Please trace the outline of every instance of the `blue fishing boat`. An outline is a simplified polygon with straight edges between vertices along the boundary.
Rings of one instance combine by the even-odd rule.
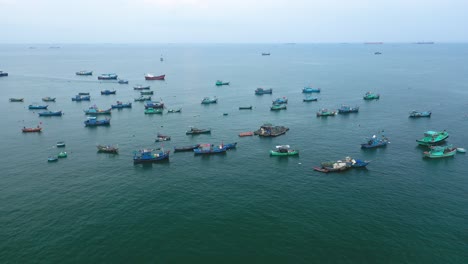
[[[120,79],[118,81],[119,84],[127,84],[130,82],[128,80]]]
[[[211,129],[200,129],[193,127],[191,127],[190,130],[186,131],[186,135],[190,135],[203,134],[207,134],[211,133]]]
[[[255,91],[255,94],[258,95],[268,94],[272,94],[272,89],[257,88]]]
[[[357,113],[359,111],[359,107],[358,106],[352,107],[348,105],[343,105],[338,109],[338,113],[342,114],[351,113]]]
[[[233,142],[235,143],[221,144],[228,150],[236,148],[237,144],[237,142]]]
[[[93,71],[81,70],[83,71],[80,71],[76,72],[76,75],[83,76],[91,76],[93,73]]]
[[[170,151],[158,150],[157,151],[153,149],[143,149],[134,153],[133,161],[135,163],[133,164],[150,163],[165,161],[169,161],[169,157]]]
[[[368,139],[366,143],[361,144],[361,148],[374,148],[386,146],[389,142],[388,138],[386,137],[382,134],[377,134],[379,135],[374,135],[370,138]]]
[[[85,126],[109,126],[110,124],[110,119],[108,118],[99,120],[98,121],[96,117],[87,117],[89,118],[85,121],[84,122]]]
[[[84,110],[83,110],[86,115],[110,115],[111,113],[112,108],[106,109],[107,110],[100,109],[95,105],[92,106],[88,108],[90,109]]]
[[[116,104],[112,105],[111,106],[112,109],[117,109],[128,108],[132,108],[132,103],[130,102],[126,103],[120,102],[122,101],[117,101]]]
[[[110,91],[112,90],[103,90],[105,91],[101,91],[101,95],[114,95],[116,94],[116,90]]]
[[[273,105],[283,104],[287,104],[288,103],[288,99],[285,97],[280,97],[282,98],[278,98],[274,100],[273,101]]]
[[[320,93],[321,89],[320,88],[304,87],[302,91],[302,93]]]
[[[202,101],[201,100],[201,104],[212,104],[217,103],[217,99],[218,100],[216,97],[212,98],[208,97],[204,97]]]
[[[348,156],[348,157],[345,158],[345,162],[352,168],[365,168],[370,162],[371,161],[356,159],[354,159]]]
[[[38,113],[39,116],[61,116],[63,115],[62,111],[55,111],[57,112],[49,111],[46,111]]]
[[[156,109],[160,109],[164,108],[164,104],[163,102],[155,101],[146,101],[144,106],[145,108],[146,109],[151,108]]]
[[[48,107],[48,105],[30,105],[29,104],[28,109],[32,110],[41,109],[47,109]]]
[[[200,155],[219,154],[226,153],[227,148],[223,145],[222,144],[217,146],[210,144],[199,144],[201,145],[197,148],[193,150],[195,155]]]
[[[74,97],[72,97],[72,101],[90,101],[90,96],[88,95],[77,95]]]
[[[110,74],[100,74],[102,75],[98,76],[98,80],[116,80],[118,77],[119,76],[113,73],[108,73]]]
[[[413,118],[426,117],[431,117],[431,111],[425,111],[421,112],[413,110],[409,113],[409,117]]]

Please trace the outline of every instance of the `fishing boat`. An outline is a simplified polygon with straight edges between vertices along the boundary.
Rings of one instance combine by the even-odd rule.
[[[80,71],[76,72],[76,75],[83,76],[89,76],[93,74],[93,71],[81,70],[83,71]]]
[[[163,109],[164,107],[164,103],[159,101],[146,101],[144,107],[145,105],[145,109],[151,108],[158,109]]]
[[[38,113],[39,116],[61,116],[63,115],[62,111],[46,111]]]
[[[126,103],[120,102],[122,101],[117,101],[116,104],[112,105],[111,106],[112,109],[117,109],[128,108],[132,108],[132,103],[130,102]]]
[[[337,113],[337,111],[331,110],[330,110],[323,108],[324,109],[320,109],[316,114],[317,118],[318,117],[335,116]]]
[[[285,110],[287,109],[287,105],[285,104],[273,104],[270,108],[270,110],[275,111],[281,110]]]
[[[246,132],[242,132],[238,134],[240,135],[237,136],[241,137],[252,136],[254,135],[254,132],[250,131]]]
[[[369,92],[366,92],[363,98],[365,100],[370,100],[379,99],[380,97],[380,95],[378,94],[373,93]]]
[[[144,114],[163,114],[163,109],[161,108],[155,108],[149,107],[145,109]]]
[[[427,131],[424,133],[424,137],[421,139],[415,141],[417,141],[419,145],[427,146],[436,145],[441,143],[446,140],[449,136],[449,133],[444,130],[444,131],[439,132],[437,131]]]
[[[177,108],[179,109],[168,109],[167,113],[181,113],[182,108]]]
[[[165,135],[158,133],[157,135],[157,139],[156,137],[155,142],[157,142],[170,141],[171,139],[171,137],[167,135]]]
[[[29,104],[28,109],[32,110],[41,109],[47,109],[48,107],[48,105],[30,105]]]
[[[154,91],[142,91],[141,90],[140,95],[153,95],[154,93]]]
[[[165,80],[165,75],[162,75],[156,76],[152,74],[146,74],[145,76],[145,80]]]
[[[60,141],[56,143],[56,147],[58,148],[61,148],[66,146],[65,142],[61,141]]]
[[[194,145],[178,147],[174,147],[174,152],[181,152],[188,151],[192,151],[200,146],[200,144],[196,144]]]
[[[205,134],[209,134],[211,133],[211,129],[210,128],[206,129],[200,129],[193,127],[191,127],[190,130],[186,131],[186,135],[190,135]]]
[[[413,110],[409,113],[409,117],[413,118],[426,117],[431,117],[431,111],[425,111],[421,112]]]
[[[79,92],[78,95],[83,96],[88,96],[91,94],[88,92]]]
[[[427,151],[423,152],[423,156],[427,158],[440,158],[451,157],[455,155],[457,151],[457,149],[453,147],[451,146],[453,145],[449,145],[447,146],[431,146],[429,151]]]
[[[112,90],[103,90],[105,91],[101,91],[101,95],[114,95],[116,94],[116,90],[110,91]]]
[[[110,124],[110,119],[108,118],[103,119],[99,120],[95,117],[87,117],[89,118],[85,121],[84,122],[85,126],[109,126]]]
[[[55,102],[56,100],[56,98],[49,97],[46,97],[42,98],[42,101],[49,102]]]
[[[263,125],[258,130],[254,131],[254,134],[259,136],[266,137],[274,137],[282,135],[286,133],[289,129],[288,127],[280,126],[274,126],[271,124],[267,123]]]
[[[251,106],[243,106],[239,107],[239,110],[252,110],[253,107]]]
[[[320,93],[321,91],[321,89],[319,88],[313,88],[309,86],[308,87],[304,87],[302,90],[302,93]]]
[[[151,101],[151,96],[140,96],[139,98],[135,98],[134,101],[136,102],[140,101],[139,102]]]
[[[374,55],[381,55],[383,53],[379,52],[374,52]]]
[[[42,131],[42,126],[41,128],[38,124],[38,126],[34,128],[31,128],[23,127],[22,130],[23,133],[40,132]]]
[[[88,108],[90,109],[84,110],[83,110],[86,115],[110,115],[111,113],[112,108],[107,109],[103,110],[104,109],[100,109],[95,105],[92,106]]]
[[[149,84],[148,86],[145,86],[140,84],[135,86],[134,85],[134,90],[149,90],[150,88]]]
[[[74,97],[72,97],[72,101],[90,101],[90,96],[88,95],[77,95]]]
[[[134,164],[147,163],[151,163],[164,161],[168,161],[169,157],[170,151],[158,150],[157,151],[153,149],[143,149],[134,153],[134,155],[133,160]]]
[[[270,53],[262,53],[262,56],[270,56]]]
[[[341,172],[347,170],[351,168],[351,165],[348,163],[344,161],[338,160],[339,161],[326,162],[322,162],[320,167],[315,167],[313,168],[315,171],[324,172],[322,173],[337,172]]]
[[[112,73],[110,74],[101,74],[99,77],[98,75],[98,80],[117,80],[118,75]]]
[[[237,147],[237,142],[233,142],[235,143],[221,144],[221,145],[225,147],[227,150],[234,149]]]
[[[318,101],[318,98],[316,97],[312,97],[308,96],[302,100],[304,101],[302,102],[307,102]]]
[[[201,100],[201,104],[210,104],[217,103],[217,100],[219,100],[215,97],[212,98],[208,97],[204,97],[202,101]]]
[[[288,99],[286,97],[282,97],[280,98],[275,98],[277,99],[273,100],[273,104],[286,104],[288,103]]]
[[[358,106],[352,107],[348,105],[340,105],[342,106],[338,109],[338,113],[342,114],[351,113],[357,113],[359,111],[359,107]]]
[[[366,149],[370,148],[374,148],[386,146],[389,142],[388,138],[382,134],[379,133],[378,135],[373,135],[371,138],[367,139],[366,143],[362,143],[361,146],[361,148],[365,148]]]
[[[272,89],[257,88],[255,91],[255,94],[258,95],[268,94],[272,94]]]
[[[8,73],[3,71],[0,71],[0,77],[4,77],[8,76]]]
[[[215,146],[216,145],[208,144],[200,144],[198,148],[193,149],[195,155],[202,155],[217,154],[221,154],[226,153],[226,148],[223,144]]]
[[[9,98],[9,101],[12,102],[24,102],[24,98]]]
[[[274,150],[270,150],[270,155],[273,156],[289,156],[298,155],[299,153],[299,151],[297,150],[291,149],[289,145],[280,145],[275,147],[277,148]]]
[[[68,152],[60,152],[57,157],[60,158],[66,158],[68,156],[67,153]]]
[[[118,154],[118,150],[119,150],[117,146],[105,145],[97,145],[98,152],[107,153]]]
[[[47,161],[50,162],[57,162],[58,161],[58,157],[54,156],[49,156]]]
[[[220,80],[217,80],[215,84],[217,86],[228,85],[231,83],[229,82],[224,82]]]
[[[120,84],[127,84],[130,82],[127,80],[123,79],[119,79],[118,82]]]

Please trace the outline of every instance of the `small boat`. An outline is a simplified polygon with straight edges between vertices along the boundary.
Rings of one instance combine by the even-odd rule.
[[[424,137],[422,139],[416,140],[419,145],[427,146],[436,145],[441,143],[446,140],[449,136],[449,133],[444,130],[444,131],[439,132],[435,131],[427,131],[424,133]]]
[[[309,86],[308,87],[304,87],[302,90],[302,93],[320,93],[321,91],[321,89],[319,88],[313,88]]]
[[[191,127],[190,130],[186,131],[186,135],[190,135],[203,134],[207,134],[211,133],[211,129],[200,129],[193,127]]]
[[[98,152],[107,153],[119,154],[118,153],[118,149],[119,151],[118,147],[109,145],[97,145]]]
[[[274,111],[281,110],[285,110],[287,109],[287,105],[285,104],[273,104],[270,108],[270,110]]]
[[[151,149],[143,149],[136,152],[134,154],[133,160],[134,164],[147,163],[151,163],[165,161],[169,160],[169,157],[170,151],[159,150],[156,152],[155,150]]]
[[[217,86],[228,85],[231,83],[229,82],[224,82],[220,80],[217,80],[215,84]]]
[[[0,77],[4,77],[8,76],[8,73],[3,71],[0,71]]]
[[[61,148],[66,146],[65,142],[61,141],[60,141],[56,143],[56,147],[58,148]]]
[[[165,135],[158,133],[155,142],[160,142],[167,141],[171,140],[171,137],[167,135]]]
[[[251,106],[243,106],[239,107],[239,110],[252,110],[253,107]]]
[[[111,106],[112,109],[117,109],[128,108],[132,108],[132,103],[130,102],[126,103],[120,102],[122,101],[117,101],[116,104],[112,105]]]
[[[257,88],[255,91],[255,94],[258,95],[268,94],[272,94],[272,89]]]
[[[298,155],[299,153],[299,151],[297,150],[291,149],[289,145],[280,145],[275,147],[277,148],[274,150],[270,150],[270,155],[273,156],[289,156]]]
[[[9,98],[9,101],[12,102],[24,102],[24,98]]]
[[[239,135],[239,137],[253,136],[254,134],[254,132],[250,131],[246,132],[241,132]]]
[[[270,53],[264,53],[266,52],[262,53],[262,56],[270,56]]]
[[[383,53],[379,52],[374,52],[374,55],[381,55]]]
[[[39,116],[61,116],[63,115],[62,111],[55,111],[57,112],[49,111],[46,111],[38,113]]]
[[[223,113],[223,116],[228,116],[228,113]]]
[[[352,167],[351,166],[350,164],[344,161],[338,160],[339,161],[327,162],[323,162],[320,167],[314,167],[313,169],[317,171],[325,173],[334,172],[339,172],[347,170]]]
[[[151,96],[140,96],[139,98],[135,98],[134,101],[137,102],[137,101],[142,102],[149,101],[151,100]]]
[[[288,103],[288,99],[285,97],[281,97],[283,98],[278,98],[274,100],[273,99],[273,104],[286,104]]]
[[[181,113],[182,108],[177,108],[179,109],[168,109],[167,113]]]
[[[83,76],[91,76],[93,73],[93,71],[81,70],[83,71],[80,71],[76,72],[76,75]]]
[[[72,97],[72,101],[90,101],[90,96],[88,95],[77,95],[74,97]]]
[[[175,152],[192,151],[200,146],[200,144],[196,144],[194,145],[179,147],[174,147],[174,152]]]
[[[254,131],[254,134],[259,136],[266,137],[274,137],[282,135],[286,133],[289,129],[288,127],[280,126],[274,126],[271,124],[267,123],[263,125],[258,130]]]
[[[163,114],[163,109],[161,108],[156,108],[148,107],[150,108],[146,108],[144,112],[144,114]]]
[[[146,86],[139,84],[135,85],[137,86],[133,86],[133,90],[139,90],[137,91],[142,90],[149,90],[151,86],[147,85]]]
[[[164,103],[157,101],[146,101],[144,107],[145,105],[145,109],[152,108],[157,109],[155,108],[159,109],[163,109],[164,107]]]
[[[370,162],[371,161],[367,161],[363,160],[365,161],[358,159],[351,159],[351,167],[354,168],[365,168]]]
[[[351,113],[357,113],[359,111],[359,107],[358,106],[352,107],[348,105],[340,105],[342,106],[338,109],[338,113],[342,114]]]
[[[68,156],[67,153],[68,152],[60,152],[57,157],[60,158],[66,158]]]
[[[130,82],[127,80],[123,79],[119,79],[118,82],[120,84],[127,84]]]
[[[49,156],[47,161],[50,162],[57,162],[58,161],[58,157],[54,156]]]
[[[235,143],[222,144],[220,145],[226,148],[227,150],[234,149],[237,147],[237,142],[233,142]]]
[[[49,102],[55,102],[56,100],[56,98],[49,97],[46,97],[42,98],[42,101]]]
[[[421,112],[413,110],[409,113],[409,117],[413,118],[426,117],[431,117],[431,111],[425,111]]]
[[[162,75],[156,76],[152,74],[146,74],[145,76],[145,80],[165,80],[165,75]]]
[[[366,143],[361,144],[361,148],[366,148],[364,149],[370,148],[374,148],[386,146],[389,142],[388,138],[386,136],[379,134],[378,135],[374,135],[370,138],[368,139]]]
[[[153,95],[154,93],[154,91],[142,91],[141,90],[140,95]]]
[[[98,75],[98,80],[116,80],[118,76],[118,75],[111,73],[113,74],[101,74],[99,77]]]
[[[92,106],[88,108],[90,109],[84,110],[83,110],[86,115],[110,115],[111,113],[112,108],[107,109],[103,110],[104,109],[100,109],[95,105]]]
[[[38,124],[38,126],[34,128],[31,128],[23,127],[22,130],[23,133],[40,132],[42,131],[42,126],[41,128]]]
[[[330,110],[323,108],[324,109],[320,109],[316,114],[317,118],[318,117],[335,116],[337,113],[337,111],[331,110]]]
[[[48,105],[30,105],[29,104],[28,109],[32,110],[41,109],[47,109],[48,107]]]
[[[226,153],[227,150],[225,146],[223,146],[223,144],[216,146],[215,146],[211,144],[200,144],[199,148],[193,149],[195,155],[200,155],[215,154],[219,154]]]
[[[457,150],[457,152],[462,153],[466,153],[466,149],[464,148],[458,147]]]
[[[217,99],[218,100],[216,97],[212,98],[208,97],[204,97],[202,101],[201,100],[201,104],[210,104],[217,103]]]
[[[78,95],[83,96],[83,95],[86,96],[91,94],[88,92],[81,92],[79,93],[78,94]]]
[[[305,98],[304,97],[303,102],[307,102],[318,101],[318,98],[316,97],[309,97],[309,96]]]
[[[431,146],[429,151],[427,151],[423,152],[423,156],[429,158],[440,158],[451,157],[455,155],[457,151],[457,149],[453,147],[451,146],[453,145],[449,145],[447,146]]]
[[[370,100],[379,99],[380,97],[380,95],[379,94],[375,94],[370,92],[366,92],[363,98],[365,100]]]
[[[114,95],[116,94],[116,90],[110,91],[112,90],[103,90],[105,91],[101,91],[101,95]]]
[[[99,120],[98,121],[96,117],[87,117],[89,118],[85,121],[84,122],[85,126],[109,126],[110,124],[110,119],[108,118]]]

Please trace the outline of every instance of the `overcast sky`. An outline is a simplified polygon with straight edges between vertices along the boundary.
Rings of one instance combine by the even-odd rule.
[[[0,43],[228,43],[341,42],[360,42],[373,41],[396,42],[433,41],[440,42],[468,42],[468,0],[74,0],[0,0]]]

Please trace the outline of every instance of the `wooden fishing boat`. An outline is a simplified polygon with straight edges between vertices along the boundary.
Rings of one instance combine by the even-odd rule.
[[[120,84],[127,84],[130,82],[127,80],[123,79],[119,79],[118,82]]]
[[[132,103],[130,102],[126,103],[120,102],[122,101],[117,101],[116,104],[112,105],[111,106],[112,109],[117,109],[128,108],[132,108]]]
[[[304,97],[303,102],[307,102],[318,101],[318,98],[316,97],[309,97],[309,96],[305,98]]]
[[[86,110],[83,110],[86,115],[110,115],[111,113],[112,108],[107,109],[103,110],[104,109],[100,109],[95,105],[90,107]]]
[[[186,146],[178,147],[174,147],[174,152],[175,152],[192,151],[200,146],[200,144],[196,144],[194,145]]]
[[[9,98],[9,101],[12,102],[24,102],[24,98]]]
[[[351,113],[355,113],[359,112],[359,108],[358,106],[352,107],[348,105],[340,105],[342,106],[338,109],[338,113],[342,114]]]
[[[54,111],[56,112],[50,111],[46,111],[38,113],[39,116],[61,116],[63,115],[62,111]]]
[[[42,101],[49,102],[55,102],[56,100],[56,98],[49,97],[46,97],[42,98]]]
[[[157,139],[156,137],[155,142],[160,142],[167,141],[171,140],[171,137],[167,135],[165,135],[158,133],[157,135]]]
[[[259,130],[254,131],[254,134],[259,136],[266,137],[274,137],[282,135],[286,133],[289,129],[288,127],[280,126],[274,126],[271,124],[267,124],[269,123],[262,125]]]
[[[76,72],[76,75],[83,76],[91,76],[93,73],[93,71],[81,70],[83,71],[80,71]]]
[[[149,163],[153,163],[157,162],[168,161],[169,157],[170,151],[168,151],[160,150],[156,151],[152,149],[143,149],[134,153],[134,155],[133,160],[134,164]]]
[[[168,109],[168,111],[166,112],[171,113],[181,113],[182,108],[177,108],[179,109]]]
[[[268,94],[272,94],[272,89],[257,88],[255,91],[255,94],[258,95]]]
[[[98,80],[117,80],[118,76],[118,75],[111,73],[107,74],[100,74],[102,75],[98,76]]]
[[[195,155],[204,155],[217,154],[221,154],[226,153],[226,147],[221,144],[222,145],[217,146],[211,145],[213,144],[200,144],[199,148],[193,149]]]
[[[156,76],[152,74],[146,74],[145,76],[145,80],[165,80],[165,75],[162,75]]]
[[[253,136],[254,134],[254,132],[249,131],[247,132],[241,132],[239,135],[239,137]]]
[[[270,110],[275,111],[281,110],[285,110],[287,109],[287,105],[285,104],[273,104],[270,108]]]
[[[424,137],[422,139],[416,140],[419,145],[427,146],[436,145],[441,143],[446,140],[449,136],[449,133],[444,130],[444,131],[439,132],[435,131],[427,131],[424,133]]]
[[[374,148],[386,146],[389,142],[388,138],[382,134],[380,133],[376,135],[374,135],[366,141],[366,143],[361,144],[361,148],[366,148],[364,149],[370,148]]]
[[[243,106],[239,107],[239,110],[252,110],[253,107],[251,106]]]
[[[153,95],[154,93],[154,91],[142,91],[141,90],[140,95]]]
[[[31,128],[23,127],[22,130],[23,133],[41,132],[42,132],[42,126],[41,128],[38,124],[38,126],[34,128]]]
[[[74,97],[72,97],[72,101],[90,101],[90,96],[88,95],[77,95]]]
[[[451,157],[455,155],[457,151],[457,149],[453,147],[451,146],[453,145],[449,145],[447,146],[431,146],[429,151],[427,151],[423,152],[423,156],[427,158],[440,158]]]
[[[270,155],[273,156],[289,156],[298,155],[299,153],[299,151],[297,150],[291,149],[289,145],[280,145],[275,147],[277,148],[274,150],[270,150]]]
[[[97,145],[98,152],[107,153],[118,154],[118,150],[119,150],[117,146],[105,145]]]
[[[370,92],[366,92],[363,98],[365,100],[370,100],[379,99],[380,97],[380,95],[379,94],[375,94]]]
[[[148,107],[150,108],[146,108],[144,112],[146,114],[163,114],[163,109],[161,108],[156,108]]]
[[[217,86],[228,85],[231,83],[229,82],[224,82],[220,80],[217,80],[215,84]]]
[[[47,109],[48,107],[48,105],[30,105],[29,104],[28,109],[32,110],[43,109]]]
[[[208,97],[204,97],[202,101],[201,100],[201,104],[212,104],[217,103],[217,100],[219,100],[215,97],[212,98]]]
[[[134,101],[136,102],[140,102],[151,101],[151,96],[140,96],[139,98],[135,98]]]
[[[431,111],[425,111],[421,112],[413,110],[409,113],[409,117],[413,118],[426,117],[431,117]]]
[[[150,86],[136,85],[135,87],[134,85],[134,90],[149,90],[150,88]]]
[[[99,126],[109,126],[110,124],[110,119],[108,118],[99,120],[98,121],[96,117],[87,117],[89,118],[85,121],[84,122],[85,126],[92,126],[90,127]]]
[[[116,94],[116,90],[110,91],[112,90],[103,90],[105,91],[101,91],[101,95],[114,95]]]
[[[321,91],[321,89],[319,88],[313,88],[309,86],[308,87],[304,87],[302,90],[302,93],[320,93]]]
[[[200,129],[193,127],[191,127],[190,130],[186,131],[186,135],[192,135],[203,134],[207,134],[211,133],[211,129]]]
[[[330,110],[323,108],[325,109],[320,109],[316,114],[317,117],[325,117],[330,116],[334,116],[338,113],[336,111]]]

